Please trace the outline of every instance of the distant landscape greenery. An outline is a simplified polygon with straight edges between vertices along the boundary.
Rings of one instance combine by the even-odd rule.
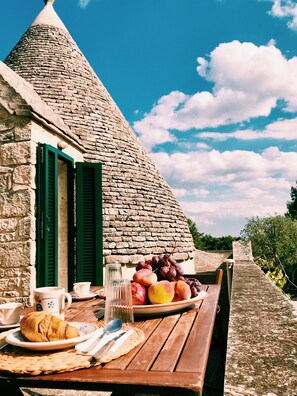
[[[194,244],[196,249],[207,251],[216,250],[214,251],[219,251],[232,250],[232,241],[242,239],[239,237],[233,237],[229,235],[220,237],[214,237],[208,234],[200,233],[195,223],[190,219],[188,219],[188,225],[193,238]]]
[[[282,215],[277,215],[263,218],[255,217],[248,219],[244,228],[240,233],[240,238],[229,236],[225,236],[217,238],[199,232],[196,225],[192,220],[188,219],[188,223],[194,242],[196,248],[200,250],[232,250],[232,242],[239,239],[247,241],[251,241],[254,259],[256,263],[275,284],[281,290],[289,297],[297,297],[297,198],[297,181],[296,186],[292,186],[290,195],[291,200],[287,202],[287,212]]]
[[[263,218],[256,217],[249,219],[245,227],[241,232],[242,240],[251,240],[254,260],[266,274],[276,285],[279,289],[290,295],[297,295],[297,290],[292,283],[296,284],[297,266],[297,220],[290,217],[277,215],[279,216]]]

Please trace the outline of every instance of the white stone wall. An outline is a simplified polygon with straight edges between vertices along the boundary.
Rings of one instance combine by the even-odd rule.
[[[0,302],[5,302],[11,300],[29,303],[32,288],[35,283],[35,259],[36,255],[35,236],[35,181],[36,145],[30,141],[32,123],[27,119],[12,115],[0,121]]]
[[[20,301],[26,305],[32,303],[32,292],[36,285],[36,274],[35,270],[36,260],[36,226],[35,222],[36,208],[36,186],[35,182],[36,170],[36,151],[38,142],[50,144],[56,147],[61,140],[61,137],[26,117],[10,115],[5,112],[0,112],[0,303],[11,301]],[[76,161],[83,161],[82,153],[68,143],[64,151],[67,155],[71,155]]]

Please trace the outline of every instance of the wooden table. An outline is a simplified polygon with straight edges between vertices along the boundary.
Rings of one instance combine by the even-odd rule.
[[[186,311],[155,318],[136,320],[135,325],[141,328],[145,335],[145,341],[126,355],[104,365],[65,373],[35,376],[12,376],[0,374],[0,390],[9,383],[18,387],[47,388],[112,391],[121,395],[130,395],[136,393],[152,393],[172,395],[201,395],[202,391],[220,290],[220,285],[203,285],[208,294],[205,299]],[[102,299],[95,298],[91,300],[73,303],[67,313],[66,320],[71,321],[85,321],[94,322],[94,314],[102,305]]]

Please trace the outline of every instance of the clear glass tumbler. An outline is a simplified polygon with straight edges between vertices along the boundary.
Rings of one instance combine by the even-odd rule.
[[[127,279],[118,279],[109,281],[106,286],[106,298],[104,320],[105,326],[111,319],[121,319],[123,323],[130,324],[134,322],[132,298],[131,285],[131,281]]]
[[[115,263],[117,264],[107,264],[105,267],[105,280],[104,285],[107,285],[108,282],[114,280],[122,279],[123,277],[122,272],[122,268],[121,264]]]

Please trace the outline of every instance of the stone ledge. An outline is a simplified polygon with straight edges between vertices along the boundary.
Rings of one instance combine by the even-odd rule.
[[[292,305],[287,299],[252,261],[235,262],[233,273],[233,280],[230,313],[225,382],[225,396],[237,395],[248,396],[295,396],[297,387],[296,377],[297,367],[296,355],[297,351],[297,317]]]

